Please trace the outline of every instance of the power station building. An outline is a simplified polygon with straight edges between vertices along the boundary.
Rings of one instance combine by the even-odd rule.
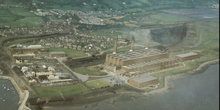
[[[145,49],[141,50],[134,50],[131,52],[123,52],[116,54],[107,54],[106,57],[106,61],[105,63],[112,66],[122,66],[131,65],[137,63],[151,61],[160,59],[169,58],[169,54],[168,52],[164,52],[156,49]]]
[[[105,69],[112,71],[118,75],[130,77],[131,79],[128,80],[129,84],[138,88],[142,88],[148,86],[154,85],[158,83],[158,79],[149,75],[149,73],[150,73],[166,69],[177,67],[180,65],[178,60],[175,58],[170,58],[169,51],[168,53],[166,49],[162,51],[162,50],[152,48],[148,48],[149,42],[148,38],[147,40],[145,48],[146,49],[136,50],[134,48],[134,37],[132,37],[131,43],[131,47],[130,51],[121,52],[117,53],[117,36],[115,40],[114,52],[111,54],[107,54],[106,56],[105,65]]]
[[[136,87],[139,88],[143,88],[149,86],[158,84],[158,79],[154,77],[147,75],[144,76],[133,78],[128,81],[130,85],[131,83],[131,85]]]
[[[146,44],[145,49],[138,50],[134,50],[134,37],[132,37],[131,46],[131,50],[129,51],[117,53],[117,38],[116,36],[114,51],[112,54],[107,54],[105,64],[107,65],[106,68],[107,69],[115,72],[118,74],[122,75],[131,76],[137,76],[151,72],[153,72],[166,69],[175,67],[179,66],[179,62],[174,58],[170,58],[169,55],[170,54],[166,51],[162,51],[157,49],[148,49],[149,41],[147,40]],[[121,72],[116,72],[118,70]]]
[[[188,53],[179,55],[176,55],[176,58],[181,62],[183,62],[189,60],[199,59],[200,58],[198,54],[193,52]]]

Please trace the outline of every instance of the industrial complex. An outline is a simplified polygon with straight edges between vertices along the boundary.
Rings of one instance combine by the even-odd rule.
[[[148,87],[154,86],[158,84],[158,79],[152,76],[151,74],[165,70],[180,67],[182,66],[184,61],[199,59],[199,54],[191,52],[189,53],[177,55],[175,57],[171,56],[169,52],[165,49],[149,48],[149,40],[147,37],[145,48],[137,50],[134,48],[134,44],[135,38],[133,35],[130,42],[131,46],[129,51],[117,52],[118,41],[118,37],[115,38],[114,49],[113,53],[106,55],[105,62],[104,64],[101,64],[104,69],[109,75],[109,71],[118,77],[121,81],[126,83],[134,87],[141,89]],[[17,73],[23,74],[25,80],[30,84],[38,86],[41,85],[49,85],[72,84],[81,82],[85,82],[88,78],[86,79],[84,78],[80,79],[78,74],[77,75],[57,59],[64,57],[65,61],[69,59],[65,58],[66,57],[66,53],[62,51],[49,52],[45,46],[39,45],[22,45],[18,44],[7,47],[10,51],[12,56],[15,58],[16,64]],[[48,60],[52,60],[50,61],[55,63],[48,63],[47,64]],[[83,77],[88,77],[87,75]]]
[[[131,42],[131,46],[130,51],[121,52],[117,53],[117,43],[118,39],[116,36],[114,48],[114,52],[112,54],[108,54],[107,53],[104,68],[110,71],[111,71],[120,76],[126,77],[128,84],[138,88],[142,88],[158,84],[158,79],[154,77],[149,75],[155,72],[181,66],[181,61],[192,60],[200,57],[195,53],[189,53],[181,55],[177,55],[176,57],[170,57],[170,55],[168,51],[151,48],[149,48],[149,41],[147,38],[145,49],[135,50],[134,47],[134,37],[132,37]]]

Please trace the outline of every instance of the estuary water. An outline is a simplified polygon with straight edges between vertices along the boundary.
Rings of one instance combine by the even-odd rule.
[[[131,101],[117,101],[113,104],[110,104],[102,102],[98,103],[97,106],[90,108],[85,108],[85,106],[73,107],[46,107],[43,109],[48,110],[101,110],[219,110],[219,64],[217,64],[209,67],[205,72],[185,77],[172,81],[175,87],[171,90],[162,94],[156,94],[152,96],[145,97],[140,99],[136,99]]]
[[[12,83],[8,80],[0,80],[0,110],[17,110],[18,108],[19,96],[17,92]]]

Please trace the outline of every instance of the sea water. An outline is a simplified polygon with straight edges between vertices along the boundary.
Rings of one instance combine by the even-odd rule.
[[[0,110],[17,110],[18,108],[19,96],[17,92],[12,83],[8,80],[0,80]]]

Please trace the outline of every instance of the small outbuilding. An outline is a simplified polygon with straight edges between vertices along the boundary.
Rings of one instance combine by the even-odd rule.
[[[198,53],[191,52],[189,53],[177,55],[176,54],[176,58],[179,60],[177,61],[183,62],[189,60],[199,59],[199,57]]]

